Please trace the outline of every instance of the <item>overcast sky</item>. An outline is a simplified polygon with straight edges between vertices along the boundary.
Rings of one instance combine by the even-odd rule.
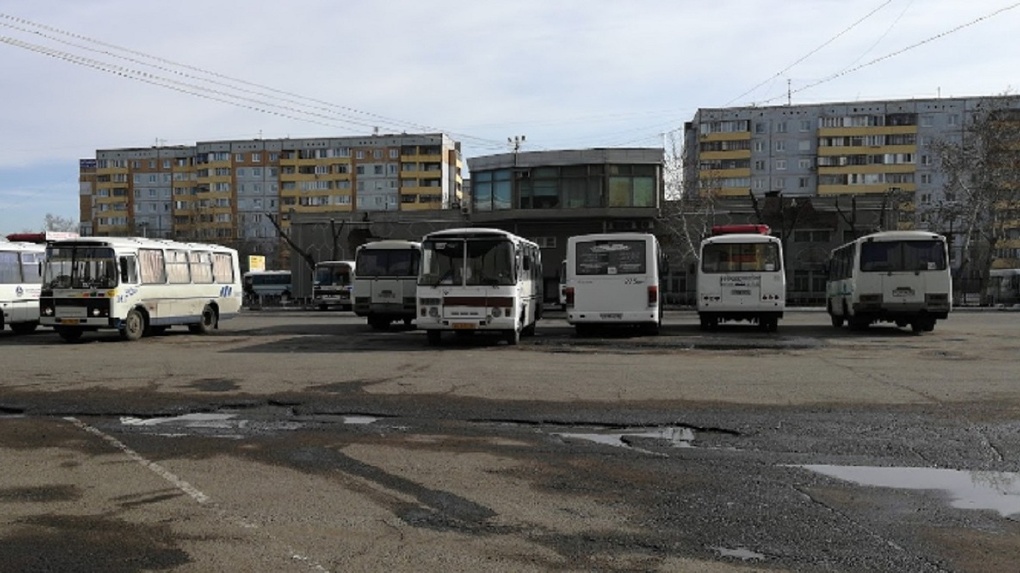
[[[78,219],[78,159],[94,157],[96,149],[192,144],[208,140],[330,136],[443,130],[461,142],[465,158],[506,152],[508,137],[527,136],[522,150],[572,149],[614,146],[663,146],[664,135],[680,128],[699,108],[825,102],[1015,94],[1020,82],[1020,2],[1013,0],[657,0],[517,0],[510,2],[467,0],[305,0],[299,3],[231,0],[156,2],[132,0],[0,0],[0,234],[42,228],[45,213]]]

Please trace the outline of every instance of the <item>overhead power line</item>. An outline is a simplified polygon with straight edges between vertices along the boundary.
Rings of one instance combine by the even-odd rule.
[[[140,52],[10,15],[0,13],[0,26],[32,35],[77,50],[83,50],[98,56],[91,57],[6,36],[0,36],[0,42],[72,63],[187,94],[255,111],[336,128],[349,124],[361,128],[382,128],[397,131],[443,132],[444,130],[411,122],[394,119],[236,78],[227,75]],[[463,140],[470,140],[487,147],[503,147],[502,142],[463,134],[446,132]],[[96,57],[114,58],[130,65],[122,65],[102,60]],[[157,71],[146,71],[131,65]]]

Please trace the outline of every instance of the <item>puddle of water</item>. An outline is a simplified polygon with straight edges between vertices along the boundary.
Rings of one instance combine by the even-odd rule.
[[[354,415],[348,416],[343,416],[343,423],[348,424],[362,425],[369,424],[376,422],[378,418],[370,416]]]
[[[688,428],[676,427],[666,427],[664,428],[636,428],[613,432],[599,433],[555,433],[555,435],[569,439],[580,439],[611,446],[635,449],[645,451],[638,448],[634,448],[627,442],[627,438],[643,438],[664,440],[674,447],[679,447],[683,448],[690,447],[694,437],[693,431]]]
[[[206,428],[215,428],[222,429],[235,427],[239,424],[227,422],[236,417],[236,414],[204,413],[192,413],[179,416],[171,417],[153,418],[121,417],[121,423],[125,425],[142,426],[153,426],[168,423],[183,425],[187,427]],[[240,425],[244,425],[244,420],[242,420]]]
[[[1020,520],[1020,474],[1011,472],[968,471],[934,468],[885,467],[818,465],[797,466],[828,476],[866,486],[916,490],[938,490],[946,492],[952,499],[951,506],[962,509],[993,510],[1012,520]]]
[[[737,558],[745,561],[752,560],[765,560],[765,555],[760,553],[754,552],[745,548],[730,549],[722,547],[710,547],[708,548],[718,552],[723,557],[728,557]]]

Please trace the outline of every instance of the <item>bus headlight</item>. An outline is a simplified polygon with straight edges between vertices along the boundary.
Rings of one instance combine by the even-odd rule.
[[[439,311],[437,307],[430,307],[428,311],[428,315],[433,318],[438,318],[439,316]]]
[[[53,307],[47,306],[43,308],[43,314],[47,316],[51,316],[55,313]]]
[[[496,318],[500,317],[502,313],[500,308],[498,307],[495,307],[491,308],[490,313],[492,317]]]

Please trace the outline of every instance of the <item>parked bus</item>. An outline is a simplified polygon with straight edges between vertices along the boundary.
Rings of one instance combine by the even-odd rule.
[[[460,228],[434,232],[425,236],[422,242],[422,260],[417,289],[418,308],[417,327],[426,330],[429,345],[439,345],[443,331],[451,331],[464,335],[480,332],[500,333],[510,345],[517,345],[522,334],[531,336],[542,313],[543,295],[543,279],[540,249],[536,243],[503,230],[486,228]]]
[[[365,317],[369,326],[376,329],[385,329],[394,321],[402,321],[409,327],[417,314],[416,291],[421,258],[421,243],[412,241],[400,240],[383,240],[364,244],[357,249],[355,259],[358,270],[354,282],[354,311],[357,316]]]
[[[719,225],[712,227],[711,234],[700,243],[696,296],[700,327],[704,330],[715,329],[721,321],[745,321],[758,324],[760,329],[769,332],[775,331],[785,311],[786,286],[781,239],[769,234],[770,230],[767,225]]]
[[[53,327],[65,341],[78,340],[86,330],[116,329],[125,340],[137,340],[145,334],[159,334],[173,325],[187,325],[191,332],[205,334],[218,327],[219,321],[233,317],[239,312],[242,300],[242,287],[237,251],[217,245],[186,243],[156,239],[113,237],[91,237],[51,242],[46,249],[40,302],[41,324]]]
[[[45,245],[30,242],[8,241],[0,239],[0,311],[0,331],[5,326],[9,326],[14,333],[23,334],[34,331],[39,323],[39,302],[41,287],[41,273],[45,252]]]
[[[578,335],[585,335],[596,326],[636,326],[651,334],[659,333],[663,313],[661,281],[666,274],[665,257],[655,236],[647,233],[601,233],[568,237],[567,245],[565,301],[567,322],[574,326]]]
[[[901,328],[910,325],[915,332],[932,331],[937,320],[947,318],[951,309],[952,282],[948,261],[947,243],[945,237],[936,233],[921,231],[889,231],[867,235],[834,249],[831,254],[827,284],[827,310],[833,326],[840,327],[845,321],[851,328],[862,329],[878,321],[892,322]]]
[[[290,298],[292,291],[292,275],[290,270],[270,270],[266,271],[250,271],[243,274],[243,286],[244,292],[250,300],[249,302],[262,302],[266,300],[276,300]]]
[[[561,310],[566,310],[566,278],[567,262],[565,258],[561,263],[558,279],[558,304]]]
[[[994,306],[1012,306],[1020,304],[1020,269],[993,269],[989,271],[989,278],[986,290],[985,303]]]
[[[353,304],[352,291],[356,273],[354,261],[321,261],[315,264],[313,277],[312,298],[312,304],[321,310],[326,310],[331,306],[337,306],[346,311],[351,310]]]

